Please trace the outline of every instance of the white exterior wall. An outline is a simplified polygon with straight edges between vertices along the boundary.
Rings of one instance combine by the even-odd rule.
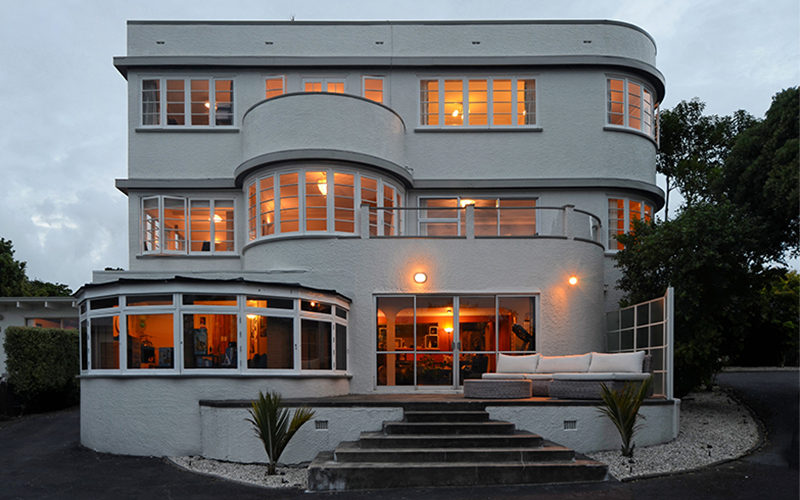
[[[78,319],[78,309],[72,306],[73,298],[35,298],[25,297],[11,298],[0,298],[0,376],[6,373],[6,364],[7,356],[4,349],[7,328],[13,326],[25,327],[27,319],[32,318],[52,319],[69,318]]]

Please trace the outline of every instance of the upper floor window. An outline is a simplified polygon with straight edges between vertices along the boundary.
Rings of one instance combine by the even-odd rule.
[[[625,78],[610,78],[606,81],[608,86],[607,105],[607,124],[615,126],[619,126],[638,130],[657,140],[657,117],[658,107],[654,100],[654,95],[652,91],[641,83]]]
[[[233,79],[199,78],[156,78],[142,80],[142,126],[233,126]]]
[[[401,217],[395,207],[400,207],[402,194],[395,186],[377,178],[372,178],[358,173],[342,172],[328,169],[311,167],[304,170],[281,172],[260,177],[247,186],[248,208],[248,237],[250,241],[264,237],[296,233],[303,234],[337,233],[356,234],[358,226],[358,207],[365,204],[376,209],[370,211],[369,229],[371,235],[399,235]]]
[[[345,93],[345,80],[341,78],[303,78],[303,92],[318,92],[341,93]]]
[[[265,98],[267,99],[285,94],[285,76],[272,76],[266,78],[265,83]]]
[[[640,200],[634,200],[622,198],[609,198],[608,203],[608,225],[609,229],[608,238],[608,250],[620,250],[625,247],[615,239],[616,235],[623,234],[632,229],[634,220],[641,219],[649,223],[652,219],[654,209],[652,205]]]
[[[465,212],[457,208],[474,205],[474,226],[475,236],[537,236],[536,221],[536,198],[488,198],[477,199],[462,197],[454,198],[420,198],[419,234],[427,236],[466,236]]]
[[[537,125],[536,106],[536,78],[508,77],[494,77],[492,78],[440,78],[420,80],[420,124],[424,126],[476,126],[480,127],[509,126],[533,126]]]
[[[141,237],[143,253],[152,254],[175,253],[180,254],[195,253],[206,254],[235,252],[234,229],[234,201],[230,199],[191,199],[167,196],[142,197]]]
[[[384,96],[384,77],[364,76],[362,81],[363,85],[363,97],[379,103],[385,103]]]

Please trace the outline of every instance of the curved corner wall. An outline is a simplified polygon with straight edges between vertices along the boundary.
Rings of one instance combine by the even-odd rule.
[[[411,180],[402,167],[406,164],[404,150],[405,125],[400,117],[391,109],[363,98],[344,94],[322,93],[295,93],[280,96],[260,102],[248,110],[243,119],[243,162],[236,170],[237,183],[252,169],[267,163],[300,159],[321,158],[359,162],[381,167]]]

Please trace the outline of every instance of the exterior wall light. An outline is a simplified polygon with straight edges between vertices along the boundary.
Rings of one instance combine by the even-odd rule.
[[[424,272],[419,272],[414,275],[414,281],[417,283],[423,283],[427,281],[427,276]]]
[[[568,281],[570,285],[576,285],[578,281],[577,277],[573,276],[571,277],[570,277]]]

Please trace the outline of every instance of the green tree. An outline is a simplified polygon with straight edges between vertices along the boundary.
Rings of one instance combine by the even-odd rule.
[[[26,274],[26,263],[18,260],[14,259],[13,243],[0,237],[0,297],[18,297],[33,296],[37,297],[68,296],[73,293],[67,285],[40,281],[39,279],[29,280]]]

